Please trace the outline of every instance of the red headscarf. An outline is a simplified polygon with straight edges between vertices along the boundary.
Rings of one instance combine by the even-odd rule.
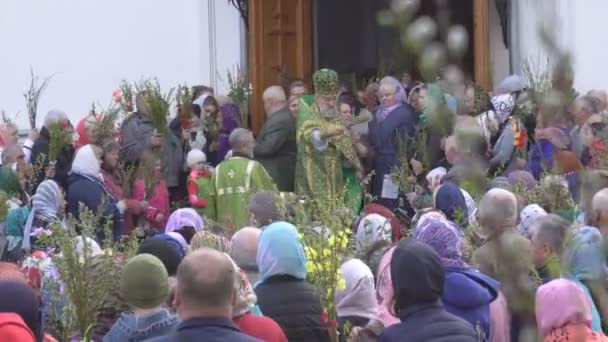
[[[100,118],[99,113],[94,115],[88,115],[81,119],[78,123],[76,129],[77,138],[74,143],[74,148],[77,149],[81,147],[90,143],[91,138],[88,132],[88,128],[90,129],[92,125],[94,125]]]
[[[392,236],[391,238],[393,242],[400,240],[403,236],[404,227],[393,212],[387,208],[379,204],[375,203],[372,203],[364,208],[364,212],[366,215],[373,214],[377,214],[389,220],[391,224],[392,230]]]

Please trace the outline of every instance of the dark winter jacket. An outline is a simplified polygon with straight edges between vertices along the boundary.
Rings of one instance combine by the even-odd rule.
[[[165,309],[164,309],[149,315],[143,316],[138,316],[134,314],[123,313],[117,322],[113,326],[108,333],[103,339],[103,342],[137,342],[165,335],[171,333],[178,324],[179,320],[176,316]]]
[[[49,155],[50,135],[46,127],[43,127],[32,148],[31,157],[31,163],[36,168],[36,172],[33,189],[37,189],[38,185],[45,179],[45,170],[49,163]],[[71,168],[72,160],[74,156],[74,149],[72,145],[68,144],[62,149],[57,158],[55,166],[55,177],[53,178],[63,189],[67,189],[67,182],[68,174]]]
[[[401,323],[393,325],[385,329],[378,340],[380,342],[408,342],[412,341],[423,342],[429,341],[436,342],[476,342],[480,340],[472,326],[464,320],[447,312],[438,300],[436,303],[418,304],[412,305],[399,311],[399,316]]]
[[[444,288],[444,292],[441,298],[443,305],[448,312],[457,316],[467,321],[477,330],[478,327],[485,335],[487,340],[490,340],[490,311],[489,306],[491,302],[495,300],[498,295],[499,283],[490,277],[474,269],[445,268],[446,276]]]
[[[255,287],[259,307],[264,315],[269,317],[276,321],[281,327],[290,342],[306,342],[329,341],[329,337],[327,333],[327,329],[321,322],[323,310],[321,304],[319,294],[316,288],[304,281],[287,275],[279,275],[270,277]]]
[[[104,235],[102,227],[105,227],[105,223],[108,218],[112,223],[113,240],[116,241],[121,237],[123,230],[123,224],[122,215],[119,210],[117,204],[117,200],[104,186],[101,179],[98,180],[88,176],[75,173],[71,173],[68,178],[67,197],[67,211],[78,219],[80,212],[79,208],[81,203],[90,210],[96,213],[103,200],[105,200],[105,207],[103,210],[104,217],[97,227],[101,228],[97,232],[98,240],[103,240]]]
[[[444,292],[445,274],[439,256],[431,247],[411,239],[401,241],[394,251],[390,267],[395,299],[395,310],[401,322],[385,329],[379,339],[380,342],[420,341],[449,342],[474,342],[479,340],[474,328],[466,321],[447,312],[441,303],[440,298]]]
[[[123,123],[121,128],[120,149],[120,156],[122,161],[131,162],[137,162],[140,158],[145,150],[149,148],[150,144],[150,139],[154,133],[154,128],[148,117],[144,113],[134,112]]]
[[[293,192],[296,158],[296,144],[295,121],[287,108],[284,108],[271,114],[257,137],[254,153],[255,159],[261,163],[277,185],[279,191],[289,192]]]
[[[377,202],[393,210],[398,204],[398,200],[392,199],[382,198],[382,189],[385,176],[391,173],[395,167],[399,167],[400,163],[400,148],[407,147],[408,156],[408,160],[414,156],[413,140],[415,133],[414,123],[415,119],[412,107],[405,104],[397,107],[391,112],[381,121],[376,117],[379,113],[376,113],[375,117],[369,124],[369,139],[370,145],[373,150],[373,168],[375,173],[373,177],[372,184],[373,195],[377,197]]]
[[[184,321],[178,325],[177,329],[174,333],[153,339],[147,340],[147,342],[197,342],[201,341],[210,342],[260,342],[261,340],[246,335],[237,328],[231,320],[224,318],[202,318],[194,318]]]

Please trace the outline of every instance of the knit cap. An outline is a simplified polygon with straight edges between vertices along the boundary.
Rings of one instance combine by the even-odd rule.
[[[187,163],[188,167],[192,167],[194,165],[198,163],[202,163],[206,162],[207,159],[205,153],[203,152],[199,149],[193,149],[187,153]]]
[[[140,254],[130,259],[124,267],[120,285],[120,294],[128,304],[141,309],[151,309],[159,306],[167,300],[169,296],[168,274],[162,262],[156,257],[150,254]]]

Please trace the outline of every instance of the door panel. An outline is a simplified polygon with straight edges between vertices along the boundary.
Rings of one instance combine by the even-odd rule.
[[[292,79],[302,79],[310,86],[312,67],[312,0],[250,0],[250,39],[249,43],[250,63],[249,69],[252,85],[252,104],[251,127],[254,132],[258,132],[265,120],[262,98],[263,91],[270,85],[280,85],[287,86]]]

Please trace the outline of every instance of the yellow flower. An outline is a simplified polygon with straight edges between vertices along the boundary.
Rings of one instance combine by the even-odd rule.
[[[333,234],[328,240],[329,247],[334,247],[336,242],[336,238]]]
[[[337,286],[337,290],[342,290],[346,289],[346,283],[344,278],[343,277],[339,277]]]
[[[306,264],[306,268],[308,273],[315,273],[317,270],[316,264],[314,262],[310,261],[309,260]]]
[[[324,258],[330,257],[331,255],[331,251],[328,249],[323,249],[322,254]]]

